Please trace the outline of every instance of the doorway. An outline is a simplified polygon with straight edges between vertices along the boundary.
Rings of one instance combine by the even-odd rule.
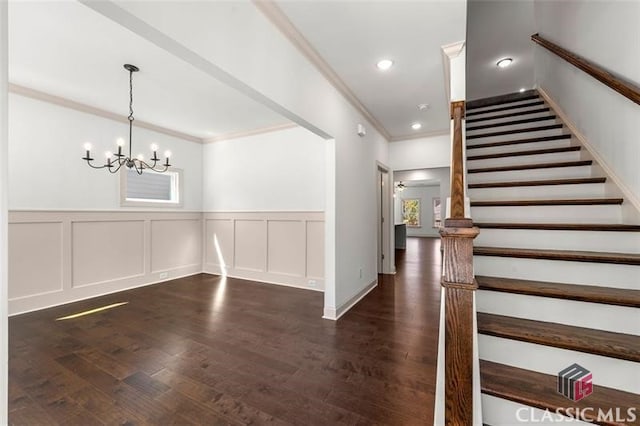
[[[377,268],[378,274],[388,273],[388,266],[391,259],[389,251],[390,245],[390,222],[391,218],[390,211],[390,183],[389,170],[378,164],[376,181],[377,191],[377,242]]]

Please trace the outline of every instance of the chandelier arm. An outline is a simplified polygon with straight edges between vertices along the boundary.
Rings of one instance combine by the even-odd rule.
[[[109,171],[113,174],[117,173],[120,169],[122,167],[123,163],[118,162],[117,168],[116,166],[113,170],[110,167]]]
[[[90,161],[87,161],[87,164],[91,167],[95,169],[100,169],[108,167],[106,164],[105,164],[101,166],[97,166],[93,165]]]

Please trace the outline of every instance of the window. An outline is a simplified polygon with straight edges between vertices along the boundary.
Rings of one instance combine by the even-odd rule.
[[[121,173],[121,205],[133,207],[137,206],[154,207],[182,207],[182,201],[181,192],[182,186],[182,171],[174,169],[163,173],[158,173],[146,170],[140,175],[134,169],[129,169]]]
[[[433,228],[442,228],[443,225],[441,213],[441,202],[439,197],[434,197],[433,200]]]
[[[403,222],[409,227],[421,227],[420,218],[420,199],[402,199],[402,214]]]

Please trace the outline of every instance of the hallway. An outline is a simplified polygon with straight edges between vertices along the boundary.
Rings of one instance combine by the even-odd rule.
[[[440,239],[408,238],[406,251],[397,251],[397,275],[380,276],[379,286],[337,323],[320,319],[323,301],[321,293],[202,274],[10,318],[9,404],[11,425],[48,424],[321,424],[432,424],[440,297]],[[70,320],[55,321],[62,316],[124,301],[128,304]]]

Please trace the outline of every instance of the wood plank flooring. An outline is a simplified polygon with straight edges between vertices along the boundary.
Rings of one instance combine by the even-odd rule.
[[[9,318],[9,423],[15,425],[193,425],[297,424],[302,425],[433,425],[433,415],[440,294],[440,239],[408,238],[407,249],[396,253],[398,272],[395,276],[379,276],[379,286],[337,322],[322,319],[323,293],[203,274]],[[58,322],[56,318],[119,302],[128,304],[98,313]]]

